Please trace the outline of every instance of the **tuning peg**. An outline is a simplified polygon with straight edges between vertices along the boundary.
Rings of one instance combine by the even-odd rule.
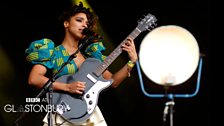
[[[150,14],[149,14],[144,17],[150,18],[148,17],[152,17],[152,15]]]
[[[155,28],[157,25],[157,23],[154,23]]]
[[[149,28],[148,28],[147,29],[149,32],[153,30]]]

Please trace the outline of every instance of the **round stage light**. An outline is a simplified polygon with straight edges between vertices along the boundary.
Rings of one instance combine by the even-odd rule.
[[[174,86],[183,83],[191,77],[195,71],[198,65],[199,59],[199,48],[196,40],[192,34],[189,31],[182,27],[174,25],[167,25],[165,26],[161,26],[154,29],[145,36],[142,41],[140,46],[139,53],[139,62],[142,70],[148,78],[157,84]]]

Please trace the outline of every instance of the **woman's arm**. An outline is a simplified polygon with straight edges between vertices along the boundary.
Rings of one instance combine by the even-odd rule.
[[[40,65],[34,65],[30,73],[28,81],[29,84],[34,86],[38,88],[42,88],[44,85],[44,84],[50,79],[44,76],[46,74],[47,70],[44,66]],[[53,90],[57,90],[64,91],[71,93],[73,93],[82,94],[85,88],[85,83],[83,82],[76,82],[69,84],[67,84],[60,82],[55,81],[52,86],[53,88]]]
[[[130,59],[128,63],[124,65],[121,69],[114,74],[113,74],[110,72],[108,70],[103,73],[103,77],[106,79],[113,79],[114,81],[112,85],[112,87],[116,88],[126,77],[130,76],[130,72],[132,69],[138,58],[133,39],[129,38],[128,37],[126,44],[122,45],[122,49],[128,53],[129,57],[129,59]]]

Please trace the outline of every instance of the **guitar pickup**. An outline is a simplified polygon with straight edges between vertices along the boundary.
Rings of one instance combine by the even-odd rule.
[[[92,75],[88,74],[87,75],[88,80],[89,79],[94,83],[98,82],[97,81]]]

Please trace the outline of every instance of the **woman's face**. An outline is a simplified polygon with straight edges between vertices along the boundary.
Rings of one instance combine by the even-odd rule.
[[[82,33],[83,29],[87,28],[88,26],[88,21],[87,17],[85,13],[78,13],[76,14],[72,17],[71,17],[70,21],[65,21],[64,24],[66,31],[67,32],[73,36],[74,37],[78,39],[80,39],[84,37],[84,35]]]

